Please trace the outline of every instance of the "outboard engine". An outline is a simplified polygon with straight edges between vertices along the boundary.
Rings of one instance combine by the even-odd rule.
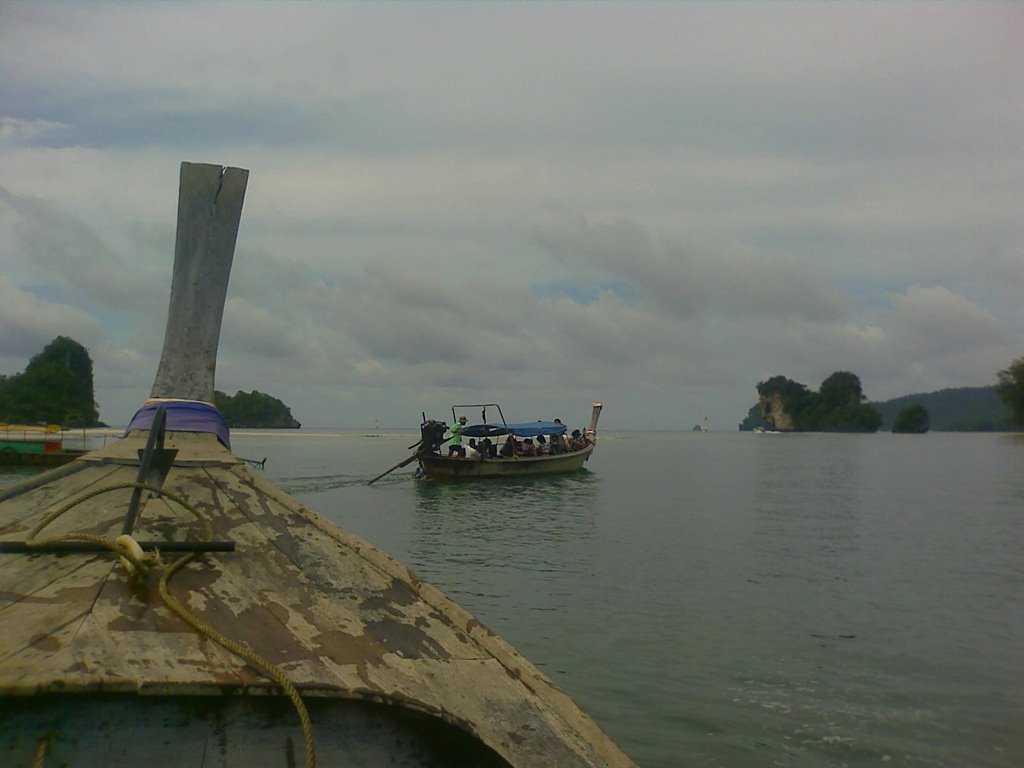
[[[444,421],[428,420],[421,424],[421,440],[418,452],[419,454],[438,453],[448,427]]]

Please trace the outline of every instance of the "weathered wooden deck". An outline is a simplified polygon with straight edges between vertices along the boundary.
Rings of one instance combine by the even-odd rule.
[[[165,447],[179,451],[162,487],[184,498],[211,522],[215,539],[235,542],[235,552],[204,553],[172,577],[169,591],[200,619],[279,666],[305,697],[356,699],[397,705],[433,715],[474,735],[513,766],[631,766],[630,760],[567,696],[516,651],[443,594],[370,544],[330,524],[248,469],[210,433],[167,432]],[[80,695],[214,696],[278,691],[277,686],[241,659],[192,629],[162,603],[153,576],[135,585],[112,552],[62,554],[0,554],[0,696],[5,700],[59,693],[61,703]],[[53,510],[88,491],[135,482],[148,431],[136,431],[117,443],[0,493],[0,541],[22,541]],[[51,523],[38,538],[82,531],[113,538],[119,534],[132,491],[128,487],[91,497]],[[201,536],[194,516],[163,496],[145,501],[133,534],[137,540],[180,541]]]

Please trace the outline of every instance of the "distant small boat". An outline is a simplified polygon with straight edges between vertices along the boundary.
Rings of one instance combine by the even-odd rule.
[[[84,454],[85,451],[65,449],[63,445],[63,429],[57,425],[40,426],[2,423],[0,427],[0,466],[30,466],[53,467],[65,464]]]
[[[590,425],[582,431],[577,430],[566,440],[567,426],[557,421],[542,421],[519,423],[508,423],[497,403],[462,405],[454,405],[452,409],[454,424],[460,409],[482,409],[481,423],[465,426],[461,431],[464,448],[467,440],[485,441],[480,458],[468,458],[458,454],[446,455],[444,436],[448,428],[446,422],[425,420],[421,426],[421,443],[416,455],[419,463],[418,477],[429,480],[504,478],[571,473],[580,470],[593,453],[597,442],[597,425],[603,405],[597,401],[593,405]],[[550,452],[541,455],[501,454],[508,440],[510,446],[514,443],[546,446]],[[486,408],[497,410],[498,420],[487,420]]]

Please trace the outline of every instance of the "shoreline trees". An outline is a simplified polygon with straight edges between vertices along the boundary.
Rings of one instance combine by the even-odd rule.
[[[996,386],[996,392],[1011,410],[1013,422],[1019,426],[1024,426],[1024,356],[1015,360],[1008,368],[998,372],[998,382]]]

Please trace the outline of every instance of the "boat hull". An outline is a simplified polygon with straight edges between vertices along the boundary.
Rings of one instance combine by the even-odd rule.
[[[477,460],[431,455],[418,457],[423,479],[436,480],[476,479],[501,478],[563,474],[579,471],[595,449],[593,444],[579,451],[548,456],[500,458]]]

